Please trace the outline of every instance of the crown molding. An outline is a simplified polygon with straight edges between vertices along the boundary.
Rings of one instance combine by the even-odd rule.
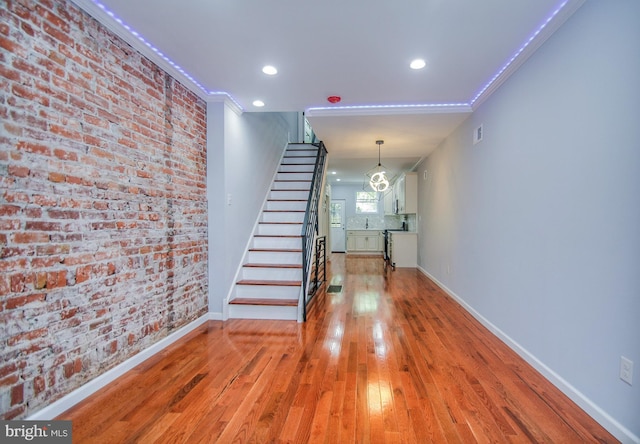
[[[521,47],[512,57],[482,89],[470,101],[473,110],[475,110],[495,92],[506,80],[524,64],[546,41],[552,35],[584,4],[586,0],[566,0],[560,4],[546,20]]]
[[[208,91],[194,79],[183,71],[174,63],[160,52],[158,48],[153,47],[150,43],[147,42],[119,18],[109,11],[100,3],[96,0],[69,0],[71,1],[106,28],[112,32],[179,82],[206,102],[223,102],[227,105],[235,112],[240,115],[245,111],[231,95],[225,92],[216,92]]]
[[[584,4],[586,0],[564,0],[502,68],[498,72],[468,103],[373,105],[324,107],[310,107],[304,112],[309,116],[363,116],[417,114],[470,113],[476,109],[488,98],[556,31]],[[229,93],[208,91],[186,72],[163,54],[100,3],[99,0],[70,0],[96,20],[193,92],[207,102],[224,102],[239,115],[245,112],[241,106]]]
[[[456,113],[472,113],[472,106],[463,102],[458,104],[422,104],[374,105],[350,106],[322,107],[311,107],[305,110],[305,115],[311,117],[334,116],[373,116],[382,115],[431,114]]]

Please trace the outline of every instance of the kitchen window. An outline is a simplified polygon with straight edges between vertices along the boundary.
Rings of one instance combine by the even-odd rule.
[[[378,193],[371,191],[357,191],[356,194],[356,213],[361,214],[374,214],[378,213]]]

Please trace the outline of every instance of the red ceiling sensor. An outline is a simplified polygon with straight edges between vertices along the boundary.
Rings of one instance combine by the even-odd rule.
[[[339,102],[341,101],[341,97],[339,96],[330,96],[326,99],[331,103],[334,104]]]

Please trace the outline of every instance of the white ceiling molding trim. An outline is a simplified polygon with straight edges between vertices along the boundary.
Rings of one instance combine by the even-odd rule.
[[[235,112],[240,115],[245,111],[232,96],[225,92],[208,91],[193,78],[156,48],[148,42],[140,35],[109,10],[97,0],[70,0],[92,17],[162,69],[165,71],[202,99],[208,102],[224,102]]]
[[[528,41],[523,43],[522,47],[518,51],[477,94],[475,97],[470,100],[471,105],[474,111],[487,99],[530,57],[534,54],[537,49],[556,31],[583,5],[586,0],[565,0],[547,19],[533,34]]]
[[[305,112],[306,115],[311,117],[334,116],[353,116],[398,115],[409,114],[413,115],[422,114],[472,113],[472,108],[470,105],[466,104],[447,104],[385,105],[342,106],[334,107],[314,107],[308,108]]]

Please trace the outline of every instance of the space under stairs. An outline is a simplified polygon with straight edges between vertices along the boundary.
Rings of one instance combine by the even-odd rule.
[[[299,302],[303,286],[302,229],[318,150],[315,146],[307,144],[292,144],[287,147],[280,165],[243,262],[239,277],[231,294],[228,307],[228,318],[270,319],[280,319],[295,320],[299,318]]]

